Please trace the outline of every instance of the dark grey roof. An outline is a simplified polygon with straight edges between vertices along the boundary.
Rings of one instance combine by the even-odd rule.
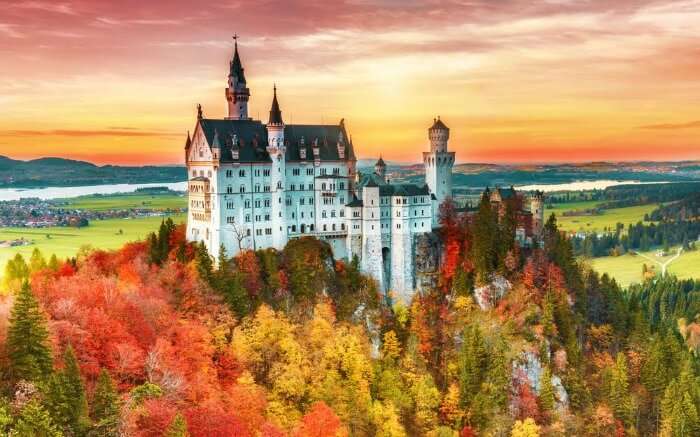
[[[375,165],[376,166],[381,166],[386,167],[386,165],[381,156],[380,156],[378,160]]]
[[[214,145],[215,135],[221,144],[221,149],[220,162],[271,162],[270,157],[266,149],[268,136],[265,126],[260,121],[246,120],[235,120],[203,119],[199,123],[207,140],[210,145]],[[233,142],[234,135],[237,140],[239,149],[239,160],[232,159],[231,149]]]
[[[342,122],[338,125],[285,125],[284,133],[286,146],[286,161],[314,161],[313,146],[315,141],[319,148],[319,156],[321,161],[342,161],[355,160],[354,148],[351,142],[348,141],[348,135]],[[341,138],[345,146],[345,156],[341,160],[338,148],[338,144]],[[306,150],[306,158],[302,160],[300,152],[301,148]]]
[[[332,174],[328,174],[324,175],[320,175],[315,177],[317,179],[346,179],[349,177],[345,176]]]
[[[352,207],[361,207],[363,206],[363,202],[354,194],[353,195],[353,199],[345,206]]]
[[[438,129],[449,130],[449,128],[441,121],[439,117],[436,119],[434,119],[434,123],[430,129]]]
[[[367,186],[370,182],[374,185],[369,186],[379,186],[387,183],[385,180],[375,173],[369,173],[367,174],[360,174],[360,180],[358,184],[359,187]]]
[[[276,91],[276,85],[274,89],[273,99],[270,111],[269,120],[268,124],[276,124],[280,125],[283,124],[282,116],[281,112],[277,98]]]
[[[213,146],[215,134],[220,144],[221,151],[220,162],[270,162],[270,158],[266,149],[268,145],[268,135],[266,126],[259,121],[251,120],[242,120],[210,119],[202,118],[199,122],[208,143]],[[320,161],[341,161],[356,160],[352,144],[347,141],[348,137],[343,124],[338,125],[285,125],[284,132],[286,148],[286,161],[302,162],[299,151],[302,147],[306,149],[306,161],[314,162],[313,143],[317,139]],[[338,149],[338,141],[342,138],[345,145],[345,156],[341,160]],[[231,147],[237,147],[239,151],[239,159],[233,160],[231,152]],[[233,145],[234,134],[237,141],[237,145]],[[305,144],[301,145],[302,137]]]
[[[241,63],[237,48],[237,41],[235,44],[234,55],[232,60],[230,63],[230,76],[236,76],[239,82],[245,84],[246,82],[244,74],[244,70]]]
[[[427,185],[420,186],[412,184],[386,184],[380,186],[380,196],[413,196],[428,195],[430,194],[429,189]]]
[[[505,200],[513,198],[516,196],[516,192],[514,188],[512,187],[506,189],[498,188],[498,192],[500,195],[502,200]]]

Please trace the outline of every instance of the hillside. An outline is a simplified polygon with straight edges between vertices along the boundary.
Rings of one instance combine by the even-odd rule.
[[[26,188],[52,186],[70,186],[129,183],[178,182],[186,179],[186,171],[184,167],[174,166],[144,166],[140,167],[104,165],[106,166],[98,166],[88,162],[49,157],[26,161],[12,159],[0,155],[0,187]]]
[[[8,269],[5,286],[14,294],[0,299],[0,429],[17,435],[244,436],[396,436],[468,437],[479,435],[544,436],[694,436],[699,431],[700,365],[688,347],[697,349],[700,327],[696,322],[700,285],[692,281],[650,282],[624,293],[612,280],[580,267],[573,258],[570,243],[551,220],[547,223],[543,249],[529,250],[515,246],[509,218],[498,219],[485,200],[474,220],[467,221],[449,205],[443,209],[441,234],[444,261],[436,288],[404,304],[380,297],[373,282],[359,272],[356,265],[333,260],[328,244],[309,237],[289,242],[283,250],[248,251],[215,267],[204,248],[184,242],[184,229],[167,222],[145,242],[131,243],[116,251],[85,251],[65,263],[36,253],[27,264],[18,258]]]

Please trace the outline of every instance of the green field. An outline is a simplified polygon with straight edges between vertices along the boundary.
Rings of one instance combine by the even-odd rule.
[[[60,258],[73,257],[82,246],[87,245],[101,249],[117,249],[127,242],[142,239],[149,233],[157,229],[164,217],[144,217],[146,218],[97,220],[91,221],[89,226],[82,228],[60,227],[38,228],[0,228],[0,240],[6,240],[24,238],[34,243],[26,246],[0,248],[0,276],[7,261],[18,253],[28,257],[35,247],[40,249],[47,258],[52,254],[56,254]],[[185,213],[172,216],[176,223],[184,222],[186,218]]]
[[[601,215],[587,216],[566,217],[562,216],[563,211],[582,209],[595,207],[599,202],[595,201],[586,201],[563,204],[556,204],[551,208],[545,209],[545,217],[549,217],[550,213],[555,213],[559,228],[566,231],[580,231],[601,232],[607,230],[614,230],[617,223],[632,224],[642,221],[645,214],[649,213],[658,207],[658,204],[653,204],[603,210]]]
[[[595,258],[590,261],[592,268],[601,273],[606,273],[615,279],[621,286],[627,286],[632,283],[641,281],[642,277],[642,265],[654,266],[656,272],[660,272],[660,266],[639,255],[625,254],[626,255],[615,257],[611,256],[607,257]],[[700,279],[700,250],[683,252],[680,257],[668,264],[666,273],[675,275],[680,278],[689,278]],[[643,254],[650,258],[663,262],[672,258],[675,253],[675,247],[670,256],[660,257],[655,257],[655,251],[645,252]]]
[[[72,209],[91,210],[101,211],[119,209],[144,208],[158,210],[183,208],[187,206],[187,199],[185,195],[173,194],[138,194],[95,195],[78,197],[70,199],[66,199],[66,203],[63,207]]]

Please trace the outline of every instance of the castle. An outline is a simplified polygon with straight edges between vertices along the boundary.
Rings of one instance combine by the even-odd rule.
[[[448,151],[449,129],[438,117],[428,130],[430,150],[423,153],[425,184],[391,184],[386,175],[386,165],[380,157],[370,175],[357,172],[354,145],[342,120],[336,125],[285,124],[275,88],[267,125],[248,116],[249,90],[236,43],[230,66],[225,94],[229,115],[223,119],[205,118],[200,105],[193,135],[188,135],[185,148],[189,197],[187,237],[190,241],[203,242],[213,256],[222,245],[230,256],[247,249],[255,250],[272,247],[281,250],[290,239],[312,236],[328,242],[336,259],[359,260],[361,270],[375,278],[383,291],[391,290],[407,300],[422,283],[415,266],[426,264],[425,260],[417,260],[416,249],[429,246],[430,234],[437,224],[438,206],[452,194],[452,170],[456,153]]]

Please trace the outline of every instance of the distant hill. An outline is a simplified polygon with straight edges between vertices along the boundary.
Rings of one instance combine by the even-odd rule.
[[[178,182],[186,179],[186,169],[181,166],[117,166],[111,165],[99,166],[89,162],[52,157],[41,158],[27,161],[17,160],[4,156],[0,156],[0,187],[26,188],[52,186],[72,186],[123,183],[141,183]]]

